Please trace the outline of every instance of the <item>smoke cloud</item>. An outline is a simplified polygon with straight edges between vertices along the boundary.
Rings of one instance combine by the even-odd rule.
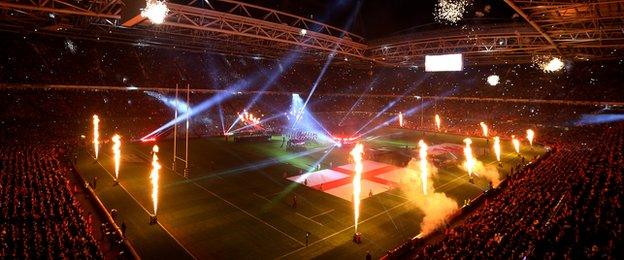
[[[421,226],[421,235],[426,235],[432,232],[442,225],[446,224],[448,220],[459,208],[457,202],[444,193],[435,191],[433,184],[432,177],[436,175],[438,170],[434,165],[428,163],[427,168],[429,172],[427,180],[427,186],[428,194],[424,195],[422,188],[421,174],[420,171],[419,160],[413,158],[408,164],[405,169],[405,173],[401,183],[401,187],[404,192],[414,203],[414,205],[424,213],[424,217]]]
[[[496,166],[492,165],[484,165],[482,161],[477,161],[475,167],[475,173],[479,176],[484,178],[491,182],[493,188],[497,188],[500,183],[500,175]]]

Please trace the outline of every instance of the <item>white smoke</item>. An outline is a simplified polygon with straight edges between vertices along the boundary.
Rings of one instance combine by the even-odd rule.
[[[420,177],[420,168],[418,159],[412,159],[405,169],[405,173],[401,184],[401,188],[411,201],[413,201],[415,206],[425,214],[421,226],[421,235],[427,235],[447,223],[448,219],[459,209],[457,202],[442,192],[436,192],[433,186],[433,178],[437,173],[437,168],[433,165],[429,163],[427,167],[429,171],[427,183],[428,195],[423,195],[422,185]]]

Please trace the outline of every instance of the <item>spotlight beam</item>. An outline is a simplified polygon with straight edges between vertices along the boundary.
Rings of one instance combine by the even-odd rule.
[[[403,113],[404,116],[409,116],[426,108],[427,107],[432,106],[430,105],[434,102],[430,101],[425,101],[427,102],[422,102],[421,104],[410,109]],[[361,134],[357,135],[358,138],[365,136],[365,135],[374,131],[382,127],[387,124],[389,124],[397,120],[398,120],[398,116],[395,116],[390,119],[384,122]],[[446,96],[453,93],[454,92],[453,90],[445,92],[442,96]]]
[[[225,122],[224,118],[224,114],[221,104],[219,104],[218,109],[219,113],[220,121],[222,128],[222,130],[224,134],[226,133],[225,129],[224,120]]]
[[[256,81],[259,74],[255,74],[253,78],[250,80],[241,79],[231,86],[227,91],[215,94],[215,95],[200,103],[188,111],[177,118],[170,121],[153,131],[147,135],[141,138],[141,140],[146,140],[151,138],[155,135],[171,127],[175,124],[186,120],[187,117],[191,117],[204,111],[219,103],[232,97],[235,93],[247,89],[255,81]]]
[[[385,107],[380,111],[371,119],[364,125],[353,134],[356,135],[361,131],[367,126],[393,106],[409,93],[416,87],[420,85],[424,80],[428,78],[428,75],[426,75],[417,82],[412,83],[412,86],[406,90],[399,96],[394,99],[390,104]],[[404,116],[408,116],[411,114],[405,113]],[[396,120],[394,120],[389,121],[392,122]]]
[[[238,174],[250,171],[254,171],[258,170],[277,164],[287,161],[289,161],[316,153],[320,152],[326,149],[328,147],[320,147],[313,149],[304,151],[296,153],[291,153],[287,154],[287,155],[269,158],[264,160],[252,163],[246,164],[240,167],[231,169],[224,170],[213,174],[192,179],[187,179],[183,181],[176,183],[168,185],[169,186],[187,183],[194,182],[200,180],[212,178],[224,177],[230,175]]]
[[[347,117],[349,115],[350,115],[354,108],[362,101],[364,96],[368,93],[371,87],[377,83],[378,77],[375,77],[368,85],[365,89],[361,94],[358,99],[351,107],[348,112],[344,115],[338,124],[338,125],[342,125],[342,124]]]
[[[300,112],[303,112],[321,80],[324,76],[328,68],[336,54],[337,49],[339,45],[336,45],[328,56],[322,69],[312,86],[312,88],[302,107]],[[361,2],[358,2],[356,7],[351,14],[345,25],[345,30],[349,30],[353,23],[354,19],[356,15],[359,11],[361,7]],[[298,121],[298,118],[295,122],[295,125]],[[345,34],[343,33],[341,37]],[[294,129],[294,124],[293,127]]]
[[[356,135],[361,131],[367,127],[369,125],[376,119],[384,113],[391,108],[398,102],[408,93],[412,90],[413,86],[412,87],[405,91],[399,96],[397,97],[387,105],[380,111],[378,111],[376,115],[367,122],[354,133],[354,135]]]
[[[263,84],[258,93],[254,94],[251,101],[245,106],[244,110],[250,110],[253,105],[258,101],[263,94],[262,92],[266,91],[270,87],[271,87],[277,78],[281,75],[286,71],[289,70],[294,61],[300,56],[300,52],[293,51],[288,54],[285,58],[285,65],[286,69],[278,69],[272,73],[270,75],[265,83]],[[238,116],[226,132],[230,132],[233,127],[241,120]]]

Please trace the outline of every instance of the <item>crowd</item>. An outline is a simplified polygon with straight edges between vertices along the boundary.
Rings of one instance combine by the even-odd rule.
[[[622,257],[622,237],[624,230],[622,213],[624,158],[624,124],[620,123],[615,125],[606,125],[579,128],[566,133],[565,137],[559,138],[560,144],[556,153],[541,162],[535,167],[530,167],[512,177],[508,186],[496,196],[489,199],[459,224],[444,230],[444,237],[440,240],[415,250],[411,257],[417,259],[445,259],[460,256],[470,256],[475,258],[500,259],[519,259],[523,258],[544,259],[580,259],[593,258],[616,259]]]
[[[91,216],[86,216],[79,204],[73,197],[71,184],[68,176],[72,170],[60,160],[64,149],[52,147],[40,146],[34,145],[4,146],[0,147],[0,257],[10,259],[99,259],[104,258],[88,226]]]
[[[369,67],[342,65],[332,65],[331,69],[324,70],[322,64],[304,64],[292,61],[297,58],[271,60],[254,57],[231,56],[208,53],[196,53],[147,47],[45,37],[34,35],[21,36],[3,33],[0,38],[0,45],[5,46],[0,52],[0,83],[51,84],[173,88],[175,84],[189,82],[192,88],[225,90],[236,87],[237,91],[264,90],[309,94],[311,87],[316,84],[315,93],[378,94],[466,97],[480,97],[612,101],[617,98],[620,91],[619,84],[624,72],[624,61],[602,62],[568,62],[562,72],[546,73],[533,64],[466,67],[463,72],[427,73],[422,68],[378,67]],[[488,85],[487,78],[492,75],[498,75],[501,81],[495,86]]]
[[[620,123],[579,127],[573,124],[581,115],[598,113],[603,107],[595,106],[436,99],[424,98],[419,96],[482,97],[611,101],[620,97],[620,84],[624,63],[618,61],[609,63],[588,63],[568,64],[564,71],[548,74],[530,65],[514,65],[468,68],[462,73],[425,73],[415,68],[362,68],[347,66],[333,67],[324,74],[307,108],[327,131],[340,138],[366,133],[383,126],[399,127],[398,114],[404,115],[404,128],[436,130],[434,115],[439,114],[442,120],[441,131],[480,136],[479,121],[488,124],[492,135],[507,137],[514,134],[522,137],[527,128],[537,129],[539,141],[554,147],[557,151],[536,165],[514,175],[498,196],[490,198],[459,224],[446,228],[442,239],[410,252],[412,258],[440,259],[466,255],[478,258],[602,258],[607,257],[622,258],[622,173],[624,169],[624,125]],[[213,90],[237,89],[220,93],[190,93],[190,103],[193,108],[207,101],[215,105],[191,117],[190,137],[220,136],[228,132],[249,132],[237,120],[237,114],[245,109],[260,118],[263,131],[287,135],[293,141],[315,141],[318,135],[308,131],[290,132],[288,123],[293,91],[305,97],[321,72],[321,66],[210,54],[200,54],[111,44],[88,43],[76,40],[9,35],[0,38],[0,61],[0,83],[29,84],[106,85],[132,87],[127,90],[65,90],[41,88],[4,88],[0,92],[0,258],[102,258],[101,251],[90,232],[89,222],[72,192],[68,177],[72,166],[63,158],[91,136],[91,115],[98,114],[101,120],[101,137],[119,133],[125,140],[138,140],[173,118],[172,103],[142,91],[143,86],[171,88],[180,81],[189,82],[193,88]],[[486,77],[493,74],[499,75],[502,81],[496,86],[487,85]],[[249,90],[268,90],[282,93],[257,96]],[[157,138],[169,138],[173,131],[163,131]],[[171,99],[174,92],[161,92],[161,96]],[[389,96],[363,96],[359,94],[385,94]]]

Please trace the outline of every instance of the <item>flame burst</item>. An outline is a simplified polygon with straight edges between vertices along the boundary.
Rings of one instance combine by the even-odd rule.
[[[121,154],[120,150],[121,144],[120,136],[116,133],[112,138],[113,146],[112,148],[114,156],[115,170],[115,180],[118,180],[119,174],[120,162]]]
[[[435,120],[436,126],[438,131],[440,131],[441,124],[441,120],[439,115],[437,113],[435,116]]]
[[[97,115],[93,115],[93,142],[94,146],[95,158],[98,159],[99,153],[99,143],[100,145],[99,138],[99,123],[100,121],[98,116]]]
[[[533,130],[532,129],[528,129],[526,132],[527,134],[527,138],[531,146],[532,146],[532,145],[534,138],[535,134]]]
[[[399,123],[400,127],[403,127],[404,125],[403,120],[403,116],[402,112],[399,112]]]
[[[353,179],[353,195],[354,213],[355,231],[357,234],[358,223],[360,212],[360,205],[361,183],[361,177],[363,169],[362,159],[363,149],[363,144],[358,143],[350,153],[353,158],[355,165],[355,175]]]
[[[464,164],[465,169],[467,170],[470,177],[472,177],[476,161],[473,156],[471,147],[472,141],[470,138],[467,138],[463,140],[466,145],[465,149],[464,147],[464,152],[466,160]]]
[[[242,114],[239,113],[238,116],[240,120],[241,121],[248,125],[255,125],[259,124],[261,119],[257,117],[256,117],[251,113],[250,113],[245,110],[244,109]]]
[[[420,163],[421,177],[422,186],[423,194],[427,195],[428,176],[427,161],[427,153],[428,145],[422,140],[420,140],[418,144],[420,149],[419,150]]]
[[[159,183],[158,185],[159,177],[159,171],[161,168],[160,162],[159,164],[158,159],[157,153],[159,152],[159,148],[157,145],[153,145],[153,150],[152,169],[150,174],[150,178],[152,186],[152,196],[154,211],[154,215],[157,215],[158,199]]]
[[[519,155],[520,151],[520,141],[514,136],[516,135],[512,135],[512,143],[517,154],[518,153]]]
[[[482,129],[482,133],[485,138],[489,137],[488,136],[488,127],[484,122],[480,122],[480,125]]]
[[[499,162],[501,161],[500,156],[501,154],[500,139],[498,136],[495,136],[494,139],[494,149],[498,163]]]

